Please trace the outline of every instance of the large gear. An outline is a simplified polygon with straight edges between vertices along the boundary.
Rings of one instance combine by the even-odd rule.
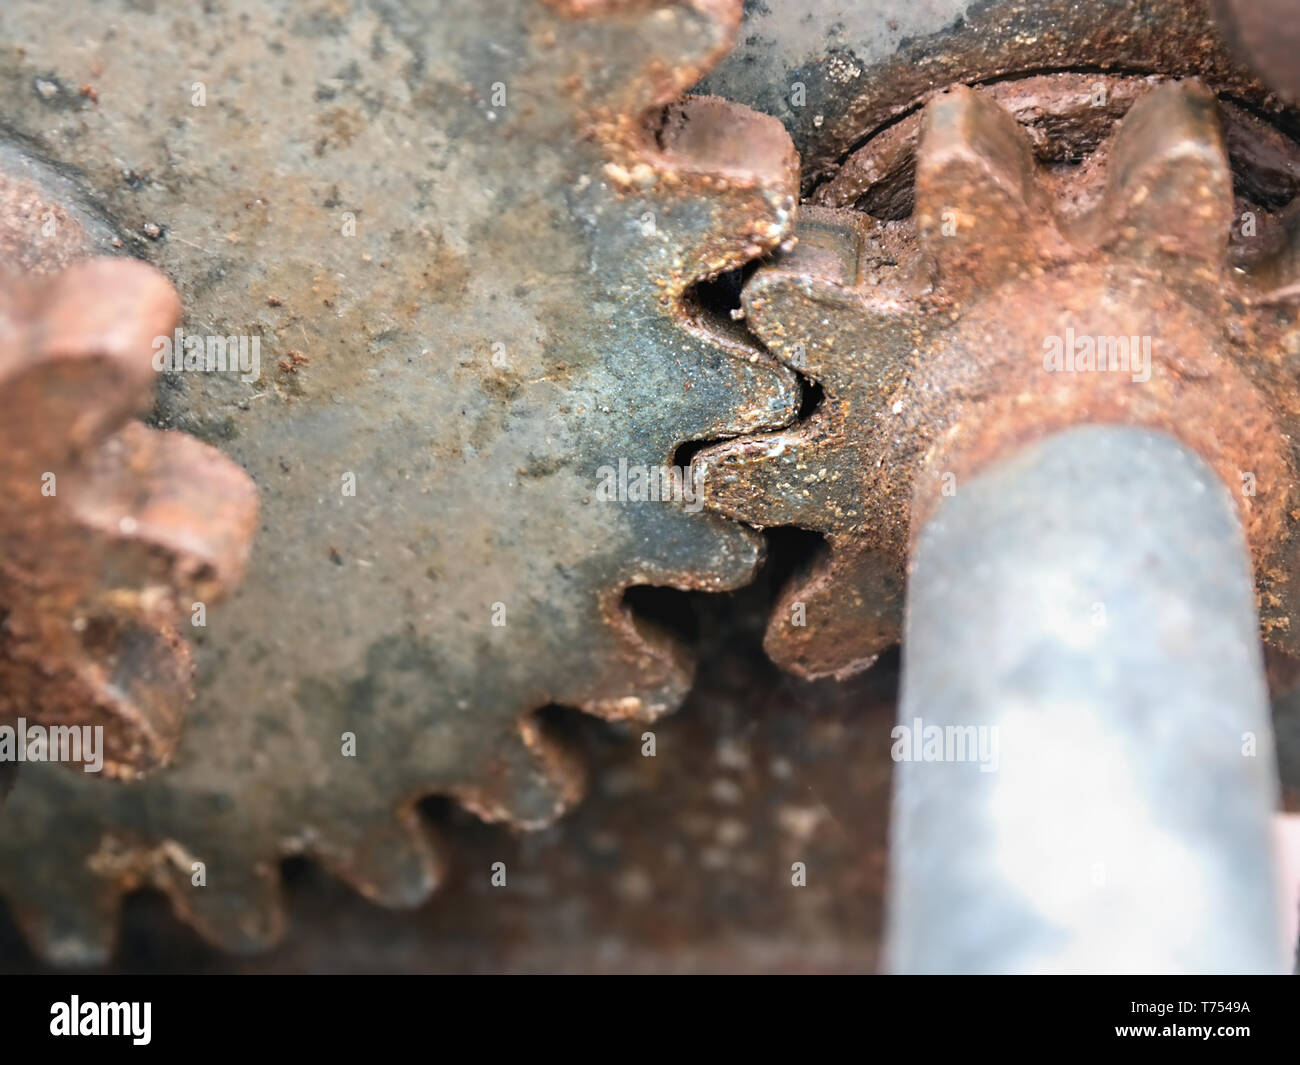
[[[611,504],[598,496],[602,467],[670,465],[679,445],[784,425],[799,402],[795,378],[688,297],[693,282],[737,267],[787,238],[798,185],[797,159],[780,123],[713,98],[677,99],[729,46],[741,16],[739,0],[644,3],[478,2],[357,5],[345,15],[311,18],[285,6],[243,0],[200,15],[155,16],[127,3],[86,55],[77,13],[39,3],[7,4],[0,20],[5,117],[41,154],[69,163],[130,245],[182,284],[189,332],[258,336],[272,366],[257,384],[215,374],[170,375],[157,418],[217,442],[251,472],[263,496],[263,527],[244,591],[209,619],[198,654],[199,693],[172,766],[147,781],[106,787],[65,772],[28,772],[8,799],[0,832],[0,887],[36,948],[60,962],[95,962],[111,950],[120,896],[150,883],[208,938],[232,950],[265,947],[282,929],[279,859],[307,853],[374,901],[413,905],[436,887],[440,862],[415,809],[424,794],[451,794],[483,817],[532,828],[550,821],[579,795],[582,771],[533,712],[555,702],[613,719],[649,722],[682,699],[691,664],[674,641],[637,623],[622,597],[633,584],[721,590],[749,580],[762,555],[759,537],[684,503]],[[159,93],[152,69],[159,55],[195,75],[185,93]],[[298,77],[301,70],[337,72],[319,82]],[[94,80],[94,99],[66,87]]]
[[[912,126],[897,127],[844,166],[823,199],[868,199],[907,217],[875,217],[851,208],[811,208],[800,212],[797,248],[756,272],[742,294],[747,322],[777,356],[824,387],[825,399],[810,416],[787,430],[712,447],[696,456],[711,507],[757,526],[793,525],[823,533],[830,549],[808,574],[788,587],[769,627],[766,646],[777,662],[805,676],[847,675],[865,668],[898,639],[909,541],[937,500],[990,460],[1037,436],[1086,421],[1125,422],[1173,431],[1206,458],[1228,485],[1243,485],[1238,504],[1255,553],[1265,636],[1294,655],[1300,619],[1293,585],[1297,492],[1292,449],[1300,403],[1291,366],[1297,344],[1295,216],[1234,200],[1233,178],[1215,98],[1194,84],[1100,83],[1101,100],[1086,76],[1064,75],[977,91],[959,85],[934,97]],[[999,99],[1049,128],[1071,107],[1104,113],[1108,87],[1119,89],[1110,103],[1128,114],[1078,165],[1040,166],[1029,138]],[[1045,338],[1085,336],[1155,339],[1149,382],[1043,364]],[[1068,102],[1064,109],[1044,106],[1045,83]]]

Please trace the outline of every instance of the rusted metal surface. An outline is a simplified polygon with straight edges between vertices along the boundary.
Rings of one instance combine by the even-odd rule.
[[[1152,88],[1171,80],[1161,75],[1138,76],[1090,73],[1060,73],[1030,76],[992,83],[980,88],[1016,119],[1029,139],[1035,159],[1044,166],[1038,175],[1057,197],[1067,197],[1082,186],[1069,166],[1089,161],[1133,103]],[[848,156],[833,178],[816,188],[809,200],[822,207],[855,207],[878,218],[896,221],[910,216],[914,205],[915,158],[924,114],[918,109],[903,117]],[[1235,190],[1244,211],[1251,203],[1275,208],[1289,204],[1300,190],[1300,146],[1276,127],[1228,100],[1219,101],[1224,140],[1234,164]],[[1267,228],[1270,216],[1257,221]]]
[[[676,100],[731,45],[740,16],[739,2],[549,4],[533,1],[319,5],[239,0],[202,11],[120,2],[94,8],[9,2],[0,13],[0,117],[32,153],[74,169],[87,197],[183,290],[186,332],[259,337],[262,375],[167,374],[154,421],[216,443],[253,474],[263,498],[261,535],[243,591],[210,617],[196,651],[199,693],[172,767],[144,782],[110,790],[67,774],[26,772],[0,823],[0,886],[37,948],[67,962],[101,959],[111,948],[121,894],[152,884],[206,937],[236,951],[268,946],[283,929],[278,860],[306,853],[372,900],[408,906],[430,895],[444,861],[414,814],[422,795],[449,794],[486,819],[537,828],[571,805],[584,787],[581,765],[533,712],[551,702],[644,723],[679,703],[693,670],[684,647],[633,618],[623,590],[643,584],[722,590],[750,580],[763,552],[760,537],[683,502],[604,502],[598,494],[602,466],[661,467],[682,443],[777,427],[794,415],[797,383],[731,324],[683,297],[693,280],[736,267],[786,238],[798,189],[797,158],[778,122],[716,99]],[[158,62],[188,73],[184,91],[159,88]]]
[[[778,357],[822,385],[826,398],[807,419],[785,431],[717,446],[696,456],[711,507],[757,525],[794,525],[825,533],[830,553],[786,593],[774,613],[766,644],[776,661],[805,676],[846,675],[866,667],[897,639],[908,544],[936,501],[992,460],[1047,432],[1087,422],[1136,424],[1170,431],[1202,455],[1232,490],[1255,554],[1264,634],[1291,654],[1300,623],[1292,580],[1296,494],[1293,420],[1300,404],[1290,363],[1299,333],[1294,303],[1275,298],[1294,259],[1285,219],[1243,235],[1216,102],[1203,88],[1187,83],[1161,85],[1142,94],[1107,139],[1075,166],[1044,171],[1024,131],[998,100],[1017,97],[1010,85],[989,93],[958,86],[930,100],[912,163],[850,161],[843,186],[827,195],[871,199],[870,175],[913,169],[915,210],[905,219],[884,220],[844,208],[801,211],[796,250],[755,273],[742,294],[747,322]],[[1147,375],[1047,366],[1045,342],[1074,337],[1152,338]],[[1058,103],[1022,108],[1031,117],[1069,112]],[[1023,92],[1040,99],[1045,85],[1036,78]],[[1078,82],[1066,80],[1062,90],[1078,95]],[[1267,230],[1274,240],[1248,242]]]
[[[928,95],[952,83],[988,82],[1032,73],[1075,71],[1198,76],[1214,89],[1294,128],[1292,117],[1224,44],[1207,0],[1089,0],[928,0],[924,3],[859,3],[854,0],[823,0],[795,14],[779,3],[754,3],[737,47],[703,84],[703,88],[777,117],[786,125],[802,158],[805,195],[830,178],[853,149],[923,103]]]
[[[1245,57],[1262,77],[1293,102],[1300,101],[1300,66],[1295,59],[1300,49],[1300,9],[1290,0],[1213,0],[1213,9],[1219,25],[1232,47]]]
[[[715,0],[661,4],[493,2],[304,4],[242,0],[194,11],[116,0],[93,8],[10,1],[0,13],[0,125],[23,154],[56,172],[126,249],[159,265],[184,291],[188,331],[259,336],[265,369],[255,382],[204,374],[166,375],[154,421],[214,441],[254,474],[265,499],[262,534],[246,588],[201,633],[193,716],[171,770],[112,792],[57,773],[27,772],[0,822],[0,887],[36,948],[65,962],[101,959],[110,949],[121,894],[152,884],[206,937],[236,950],[268,946],[282,931],[278,858],[305,853],[373,900],[400,906],[423,900],[444,876],[441,853],[414,813],[422,794],[454,795],[488,818],[535,828],[577,798],[583,772],[535,708],[552,701],[628,719],[633,748],[643,722],[682,699],[692,673],[685,650],[632,617],[621,592],[642,583],[721,590],[749,579],[762,553],[755,535],[676,505],[598,502],[595,472],[604,464],[661,465],[685,442],[777,429],[795,417],[799,387],[739,326],[694,299],[691,281],[749,260],[788,238],[799,172],[780,125],[720,100],[673,103],[735,40],[739,5]],[[829,1],[808,12],[752,4],[738,47],[702,89],[780,117],[805,155],[808,188],[827,179],[867,135],[916,109],[929,91],[955,80],[1099,62],[1142,72],[1198,73],[1270,117],[1276,109],[1211,38],[1202,5],[1183,2],[844,4]],[[815,65],[807,108],[789,108],[787,86],[801,55]],[[186,71],[184,83],[160,88],[159,67]],[[342,733],[356,734],[357,758],[340,757]],[[456,913],[432,909],[429,921],[456,928]],[[357,474],[357,495],[340,495],[343,474]],[[197,860],[208,870],[202,890],[191,883]],[[494,603],[505,604],[506,625],[492,626]]]
[[[291,863],[286,894],[291,918],[282,943],[264,954],[238,959],[206,945],[174,919],[158,896],[134,899],[127,905],[122,946],[112,972],[871,972],[877,965],[886,870],[895,672],[893,660],[848,683],[804,682],[777,671],[760,650],[763,622],[770,599],[767,571],[756,586],[694,604],[700,616],[698,651],[710,663],[680,710],[655,724],[656,756],[643,756],[639,727],[612,725],[574,713],[550,718],[592,769],[591,795],[570,814],[545,830],[523,834],[480,822],[448,802],[430,803],[421,818],[453,844],[455,857],[437,894],[416,911],[394,911],[365,903],[305,861]],[[41,971],[0,909],[0,968],[7,972]],[[505,863],[505,884],[493,886],[493,864]],[[796,886],[795,862],[805,863],[804,886]]]
[[[103,729],[95,758],[78,743],[80,763],[119,778],[134,776],[165,764],[175,746],[182,712],[191,695],[191,658],[173,623],[197,601],[208,603],[233,587],[242,573],[256,519],[256,491],[246,475],[214,449],[180,433],[152,431],[131,418],[149,404],[153,394],[152,340],[172,329],[180,311],[174,288],[152,267],[127,260],[93,259],[36,282],[12,275],[0,282],[0,488],[6,501],[0,526],[0,721]]]

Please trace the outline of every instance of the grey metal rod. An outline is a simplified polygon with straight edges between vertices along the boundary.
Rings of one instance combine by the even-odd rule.
[[[901,972],[1287,972],[1270,825],[1277,798],[1276,771],[1252,577],[1243,535],[1228,491],[1204,462],[1169,436],[1133,428],[1088,426],[1054,435],[956,488],[921,532],[909,586],[899,723],[894,733],[895,774],[886,965]]]

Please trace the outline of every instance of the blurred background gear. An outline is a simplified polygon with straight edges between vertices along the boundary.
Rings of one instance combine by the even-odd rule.
[[[150,430],[130,418],[151,404],[156,377],[152,365],[155,337],[170,335],[180,313],[175,290],[156,270],[132,259],[87,259],[43,278],[0,278],[0,484],[6,503],[0,518],[0,722],[17,728],[16,747],[26,747],[27,728],[76,730],[75,766],[116,778],[138,777],[167,763],[175,746],[183,713],[193,693],[191,655],[175,625],[181,614],[189,619],[193,604],[214,602],[236,585],[244,570],[257,517],[256,489],[245,474],[213,448],[180,433]],[[54,760],[53,739],[42,757]]]

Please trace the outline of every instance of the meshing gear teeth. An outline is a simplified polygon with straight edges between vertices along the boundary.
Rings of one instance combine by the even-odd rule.
[[[209,620],[198,656],[198,695],[172,766],[147,781],[110,787],[63,772],[25,773],[0,822],[0,885],[24,931],[45,955],[70,963],[100,960],[110,951],[121,894],[152,884],[209,940],[244,951],[272,944],[284,924],[278,863],[285,854],[308,854],[375,902],[413,906],[436,888],[442,863],[416,808],[432,792],[454,796],[481,816],[527,828],[546,824],[580,796],[582,769],[532,712],[554,702],[622,721],[648,722],[682,700],[692,664],[674,641],[639,626],[622,599],[633,584],[722,591],[750,580],[762,554],[757,535],[681,503],[604,503],[595,497],[602,466],[669,464],[679,444],[779,427],[797,409],[797,381],[741,335],[719,329],[686,297],[692,282],[739,266],[788,237],[798,180],[797,156],[779,123],[714,98],[678,98],[728,48],[740,20],[740,0],[646,4],[472,0],[382,15],[360,7],[341,19],[338,41],[364,40],[368,59],[332,98],[290,72],[344,68],[338,44],[257,1],[237,0],[205,15],[201,42],[277,41],[276,59],[224,44],[212,97],[248,94],[256,136],[232,137],[219,109],[198,110],[135,83],[163,22],[128,11],[105,57],[94,124],[77,130],[77,164],[110,213],[140,210],[121,187],[121,160],[169,179],[149,188],[150,209],[176,237],[154,247],[171,277],[205,279],[185,294],[189,331],[260,334],[267,369],[251,397],[212,375],[180,374],[165,393],[161,418],[214,433],[260,483],[262,532],[243,591]],[[72,62],[70,15],[20,4],[4,22],[50,70]],[[36,103],[5,117],[58,157],[66,130]],[[150,100],[144,114],[118,115],[114,100]],[[172,144],[144,133],[172,129]]]
[[[849,675],[867,667],[899,638],[908,545],[935,502],[992,459],[1051,431],[1086,422],[1123,422],[1169,430],[1202,454],[1234,492],[1254,551],[1265,636],[1293,654],[1300,628],[1293,582],[1297,504],[1294,455],[1296,387],[1286,362],[1296,334],[1297,230],[1294,213],[1274,222],[1286,239],[1229,268],[1229,238],[1235,219],[1232,175],[1213,96],[1193,83],[1170,84],[1148,91],[1083,167],[1048,173],[1036,161],[1022,127],[985,92],[959,86],[934,97],[925,108],[915,160],[914,211],[906,221],[884,221],[855,210],[801,207],[795,250],[758,269],[741,296],[749,325],[780,360],[822,385],[825,399],[808,418],[784,430],[718,445],[695,457],[711,509],[759,527],[789,525],[823,533],[829,549],[782,594],[767,631],[766,650],[783,667],[808,677]],[[1052,339],[1103,338],[1119,372],[1098,372],[1095,365],[1049,366]],[[1154,339],[1147,380],[1109,345],[1134,337],[1134,359]]]

